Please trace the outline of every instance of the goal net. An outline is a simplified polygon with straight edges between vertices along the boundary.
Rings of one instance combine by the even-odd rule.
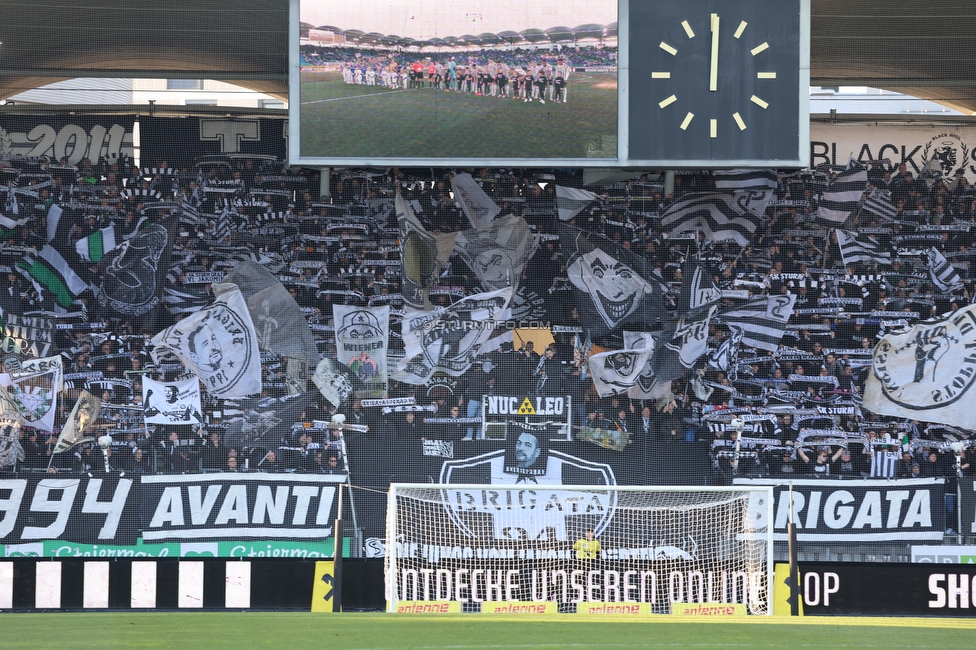
[[[387,520],[386,586],[389,611],[412,612],[438,611],[451,612],[487,611],[516,613],[573,612],[670,613],[676,606],[693,615],[717,612],[771,614],[772,566],[771,488],[754,486],[712,488],[592,486],[407,485],[394,484],[390,487]]]

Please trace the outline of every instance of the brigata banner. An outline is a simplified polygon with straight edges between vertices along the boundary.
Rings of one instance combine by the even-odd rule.
[[[797,524],[797,541],[901,541],[942,540],[946,526],[946,511],[944,497],[944,479],[860,480],[828,480],[736,479],[736,485],[774,485],[774,541],[786,541],[789,516],[789,484],[793,490],[793,514]]]
[[[273,538],[288,539],[324,539],[332,535],[337,486],[346,480],[343,475],[241,473],[186,475],[155,475],[142,477],[143,507],[143,540],[150,542],[184,540],[213,541],[222,539]]]
[[[4,545],[62,540],[93,544],[109,543],[126,545],[135,543],[138,536],[139,512],[139,484],[137,479],[112,477],[102,478],[77,477],[67,478],[55,478],[47,476],[0,480],[0,542]]]

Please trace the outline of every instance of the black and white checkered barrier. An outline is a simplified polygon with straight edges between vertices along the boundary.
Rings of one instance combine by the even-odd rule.
[[[77,559],[55,560],[32,559],[0,560],[0,610],[197,609],[215,610],[232,609],[308,610],[311,602],[316,561],[275,559],[263,560],[211,559],[201,560],[173,559],[116,559]]]

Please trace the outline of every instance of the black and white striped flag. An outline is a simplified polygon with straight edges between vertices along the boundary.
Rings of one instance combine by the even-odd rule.
[[[776,189],[778,185],[778,175],[776,171],[771,169],[731,169],[727,170],[717,170],[713,172],[713,176],[716,189],[736,191],[758,189]]]
[[[774,296],[755,298],[720,315],[720,320],[732,329],[740,329],[742,333],[740,344],[776,352],[792,312],[796,296],[789,294],[779,294]]]
[[[882,246],[882,244],[869,235],[858,236],[857,233],[836,228],[836,233],[841,255],[845,265],[861,262],[868,264],[891,264],[891,253]]]
[[[928,254],[928,261],[927,268],[930,280],[939,291],[946,292],[950,292],[963,288],[963,281],[957,271],[947,260],[937,248],[932,247]]]
[[[868,185],[867,169],[855,160],[851,159],[845,171],[841,173],[828,184],[822,196],[817,213],[818,218],[834,224],[841,224],[847,220],[852,212],[856,209]]]
[[[231,210],[225,208],[211,223],[211,233],[215,241],[222,244],[227,242],[230,237],[232,229],[231,216]]]
[[[721,193],[692,193],[675,202],[662,216],[661,225],[665,232],[671,235],[690,230],[703,230],[709,240],[716,241],[732,240],[744,247],[748,245],[752,236],[760,222],[761,217],[753,213],[744,211],[739,207],[734,196]]]
[[[876,188],[866,198],[862,207],[862,214],[873,215],[887,221],[894,220],[896,216],[897,211],[892,202],[890,191]]]

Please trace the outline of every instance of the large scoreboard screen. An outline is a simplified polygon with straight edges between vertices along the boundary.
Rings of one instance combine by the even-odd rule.
[[[656,96],[688,83],[707,83],[709,61],[697,62],[698,55],[721,41],[709,35],[711,10],[726,15],[727,48],[732,47],[734,22],[744,15],[754,22],[750,35],[775,34],[779,23],[761,25],[756,6],[771,2],[795,6],[794,21],[785,27],[796,33],[810,0],[687,0],[688,16],[671,10],[679,35],[697,34],[697,41],[676,42],[687,54],[684,63],[665,50],[665,62],[654,61],[661,49],[654,43],[635,48],[632,39],[658,39],[653,9],[626,0],[291,0],[290,113],[290,156],[291,163],[369,165],[616,166],[652,163],[642,152],[653,152],[658,161],[697,158],[671,147],[682,139],[680,131],[663,146],[646,146],[656,129],[636,128],[646,118],[662,118],[655,123],[668,124],[669,114],[692,105],[684,101],[659,116],[644,111],[662,111]],[[785,146],[777,132],[778,152],[768,163],[799,165],[804,148]],[[739,147],[727,137],[720,155],[733,162]],[[744,146],[742,158],[758,162],[762,147]],[[787,52],[774,41],[769,59],[790,60]],[[778,93],[789,92],[789,75],[779,72]],[[794,115],[805,106],[798,92],[789,110]],[[666,84],[659,79],[671,64],[677,72]],[[753,119],[751,137],[763,129]],[[798,68],[802,68],[802,52],[796,52]],[[714,162],[706,150],[700,160]],[[721,76],[730,80],[736,76],[724,70]],[[704,114],[695,127],[709,123]],[[725,80],[722,92],[734,92]],[[640,101],[628,101],[630,89]],[[632,130],[640,140],[627,140]],[[731,52],[722,63],[734,61]]]

